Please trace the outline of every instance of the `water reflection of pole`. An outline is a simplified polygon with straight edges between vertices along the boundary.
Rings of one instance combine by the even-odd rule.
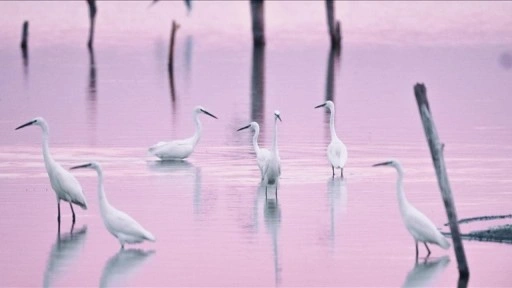
[[[88,114],[91,119],[88,120],[96,129],[97,107],[97,73],[94,52],[93,47],[87,51],[89,51],[89,63],[88,86],[87,90],[88,104]],[[95,142],[95,136],[92,142]]]
[[[28,45],[29,23],[28,21],[24,21],[22,28],[22,38],[20,46],[21,47],[23,63],[23,69],[25,77],[25,79],[28,75],[28,66],[29,62],[28,51]]]
[[[264,46],[253,46],[252,57],[251,84],[251,121],[255,121],[259,123],[262,128],[264,125],[265,92],[265,50]],[[265,129],[262,129],[261,131],[262,139]]]
[[[190,78],[192,66],[192,62],[193,48],[194,40],[193,36],[189,35],[187,35],[185,42],[184,57],[185,61],[183,62],[185,63],[183,71],[187,91],[187,93],[190,86]]]
[[[273,254],[274,265],[275,275],[275,284],[279,285],[281,281],[280,275],[281,269],[279,265],[278,240],[278,235],[280,227],[281,217],[281,212],[277,198],[268,198],[265,202],[265,209],[264,213],[265,219],[265,223],[270,234],[272,238]]]
[[[326,76],[325,97],[325,101],[329,100],[334,102],[335,98],[336,82],[336,72],[339,71],[341,62],[341,47],[331,47],[329,51],[327,66]],[[330,113],[328,109],[325,109],[324,119],[324,123],[329,123]],[[326,125],[327,133],[330,126]],[[329,132],[325,135],[330,135]]]
[[[174,82],[174,53],[175,41],[176,33],[180,26],[177,22],[173,20],[172,23],[170,41],[169,47],[168,66],[169,79],[170,87],[170,94],[172,103],[173,111],[174,113],[175,109],[175,102],[176,98]]]

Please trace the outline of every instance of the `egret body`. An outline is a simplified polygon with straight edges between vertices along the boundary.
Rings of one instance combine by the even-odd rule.
[[[397,189],[397,194],[401,216],[407,229],[414,239],[416,247],[416,259],[418,256],[418,242],[423,242],[428,252],[427,258],[431,253],[427,243],[435,244],[444,249],[448,249],[451,245],[448,241],[439,231],[430,219],[426,217],[423,213],[418,210],[411,204],[410,204],[405,195],[403,187],[403,181],[404,173],[401,164],[397,161],[393,160],[376,164],[372,166],[390,166],[395,168],[398,172]]]
[[[277,142],[277,120],[282,121],[280,115],[280,111],[274,111],[274,129],[272,147],[269,159],[266,163],[263,168],[263,182],[267,185],[266,190],[267,195],[267,191],[268,185],[276,185],[276,197],[277,195],[277,185],[278,179],[281,173],[280,160]]]
[[[346,163],[348,156],[347,149],[345,145],[338,137],[335,130],[335,119],[334,121],[335,114],[335,110],[334,103],[329,100],[324,103],[317,106],[315,108],[325,107],[329,110],[330,114],[330,127],[331,141],[327,149],[327,156],[332,168],[333,178],[335,175],[334,169],[341,169],[341,176],[343,176],[343,169]]]
[[[72,204],[78,205],[80,207],[85,210],[87,209],[87,203],[81,187],[79,183],[73,175],[65,169],[53,159],[49,151],[49,128],[47,123],[42,117],[38,117],[16,128],[16,130],[33,125],[39,126],[42,130],[43,134],[43,156],[45,165],[50,181],[52,188],[55,192],[57,201],[58,211],[58,221],[60,224],[60,201],[62,200],[69,203],[72,212],[73,222],[74,224],[76,218]]]
[[[259,124],[256,122],[251,122],[250,124],[239,129],[236,131],[240,131],[245,129],[250,128],[254,131],[253,139],[252,141],[253,147],[257,157],[257,163],[260,170],[261,176],[262,181],[264,177],[264,173],[263,170],[265,166],[270,159],[271,155],[271,153],[268,149],[264,148],[260,148],[258,144],[258,140],[260,129]]]
[[[207,111],[201,106],[194,107],[193,113],[196,129],[195,133],[192,137],[185,139],[176,140],[168,142],[160,142],[156,144],[149,148],[149,152],[159,158],[163,160],[181,160],[187,158],[192,153],[200,138],[201,137],[202,127],[199,117],[200,114],[205,114],[217,119],[217,117]]]
[[[98,192],[101,217],[106,228],[111,234],[117,238],[123,250],[125,243],[140,243],[146,240],[154,242],[156,239],[150,232],[143,228],[140,224],[127,214],[117,209],[110,204],[105,194],[103,182],[103,172],[99,163],[95,162],[91,162],[89,163],[73,167],[70,169],[87,168],[95,170],[98,175]]]

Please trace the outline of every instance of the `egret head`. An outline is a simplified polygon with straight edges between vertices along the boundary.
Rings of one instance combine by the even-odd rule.
[[[314,108],[317,108],[325,107],[328,108],[331,112],[334,107],[334,103],[331,101],[329,100],[325,102],[324,103],[319,105]]]
[[[393,167],[397,169],[401,169],[401,166],[399,162],[395,160],[391,160],[389,161],[383,162],[372,165],[372,167],[383,166],[389,166]]]
[[[259,132],[259,125],[258,123],[253,121],[253,122],[250,123],[250,124],[238,129],[237,131],[240,131],[245,129],[250,128],[255,131],[258,130]]]
[[[195,114],[203,113],[216,119],[218,119],[217,117],[207,111],[201,106],[196,106],[194,109]]]
[[[32,125],[36,125],[41,127],[46,125],[46,121],[41,117],[37,117],[20,126],[14,129],[16,130]]]
[[[277,110],[274,111],[275,118],[280,120],[282,123],[282,120],[280,116],[280,112]]]
[[[92,162],[91,162],[84,164],[71,167],[70,170],[78,169],[83,168],[88,168],[96,170],[101,169],[101,167],[99,163],[94,161]]]

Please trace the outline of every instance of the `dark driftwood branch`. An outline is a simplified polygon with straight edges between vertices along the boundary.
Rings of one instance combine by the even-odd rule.
[[[425,133],[429,146],[438,181],[449,222],[453,243],[458,265],[459,273],[461,278],[469,277],[469,270],[459,229],[454,201],[451,190],[445,165],[442,145],[439,139],[438,135],[430,110],[427,97],[426,88],[424,84],[416,84],[414,87],[414,91]]]
[[[327,21],[332,48],[338,48],[338,50],[341,46],[341,25],[340,21],[336,20],[335,17],[334,0],[326,0],[325,3],[326,3]]]
[[[265,46],[264,11],[264,0],[250,0],[251,12],[252,22],[253,40],[254,46]]]
[[[94,33],[95,22],[95,18],[97,13],[96,0],[86,0],[88,5],[89,10],[90,26],[88,42],[88,44],[87,44],[89,49],[92,49],[93,45]]]

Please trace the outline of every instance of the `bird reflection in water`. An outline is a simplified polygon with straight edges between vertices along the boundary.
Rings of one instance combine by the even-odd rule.
[[[281,219],[281,211],[278,200],[277,198],[268,198],[265,200],[264,213],[265,225],[272,238],[273,255],[275,276],[275,284],[278,285],[281,283],[281,279],[280,275],[282,270],[279,264],[278,238],[279,234]]]
[[[336,228],[336,223],[341,214],[345,214],[348,198],[348,196],[345,178],[337,177],[334,178],[330,177],[327,183],[327,196],[329,204],[330,216],[330,223],[331,225],[330,230],[330,234],[331,248],[335,248]]]
[[[69,233],[60,234],[60,222],[58,226],[57,238],[51,249],[49,254],[45,272],[44,274],[43,287],[49,287],[54,286],[55,281],[66,271],[82,249],[86,238],[87,230],[87,226],[86,226],[74,231],[74,224],[72,225]]]
[[[134,272],[156,252],[152,250],[146,251],[139,249],[120,249],[117,253],[110,258],[106,263],[102,273],[99,286],[101,287],[120,286],[120,285],[124,286],[127,279]]]
[[[431,287],[432,283],[435,279],[448,265],[450,261],[449,256],[445,256],[436,259],[430,258],[425,258],[425,260],[420,263],[416,257],[415,265],[412,270],[408,273],[402,286],[403,287]]]
[[[185,160],[159,160],[155,161],[147,161],[148,168],[152,171],[169,174],[182,175],[193,175],[194,192],[193,190],[194,197],[193,199],[194,211],[197,215],[201,212],[202,206],[202,184],[201,169],[200,167],[196,167],[189,162]]]

